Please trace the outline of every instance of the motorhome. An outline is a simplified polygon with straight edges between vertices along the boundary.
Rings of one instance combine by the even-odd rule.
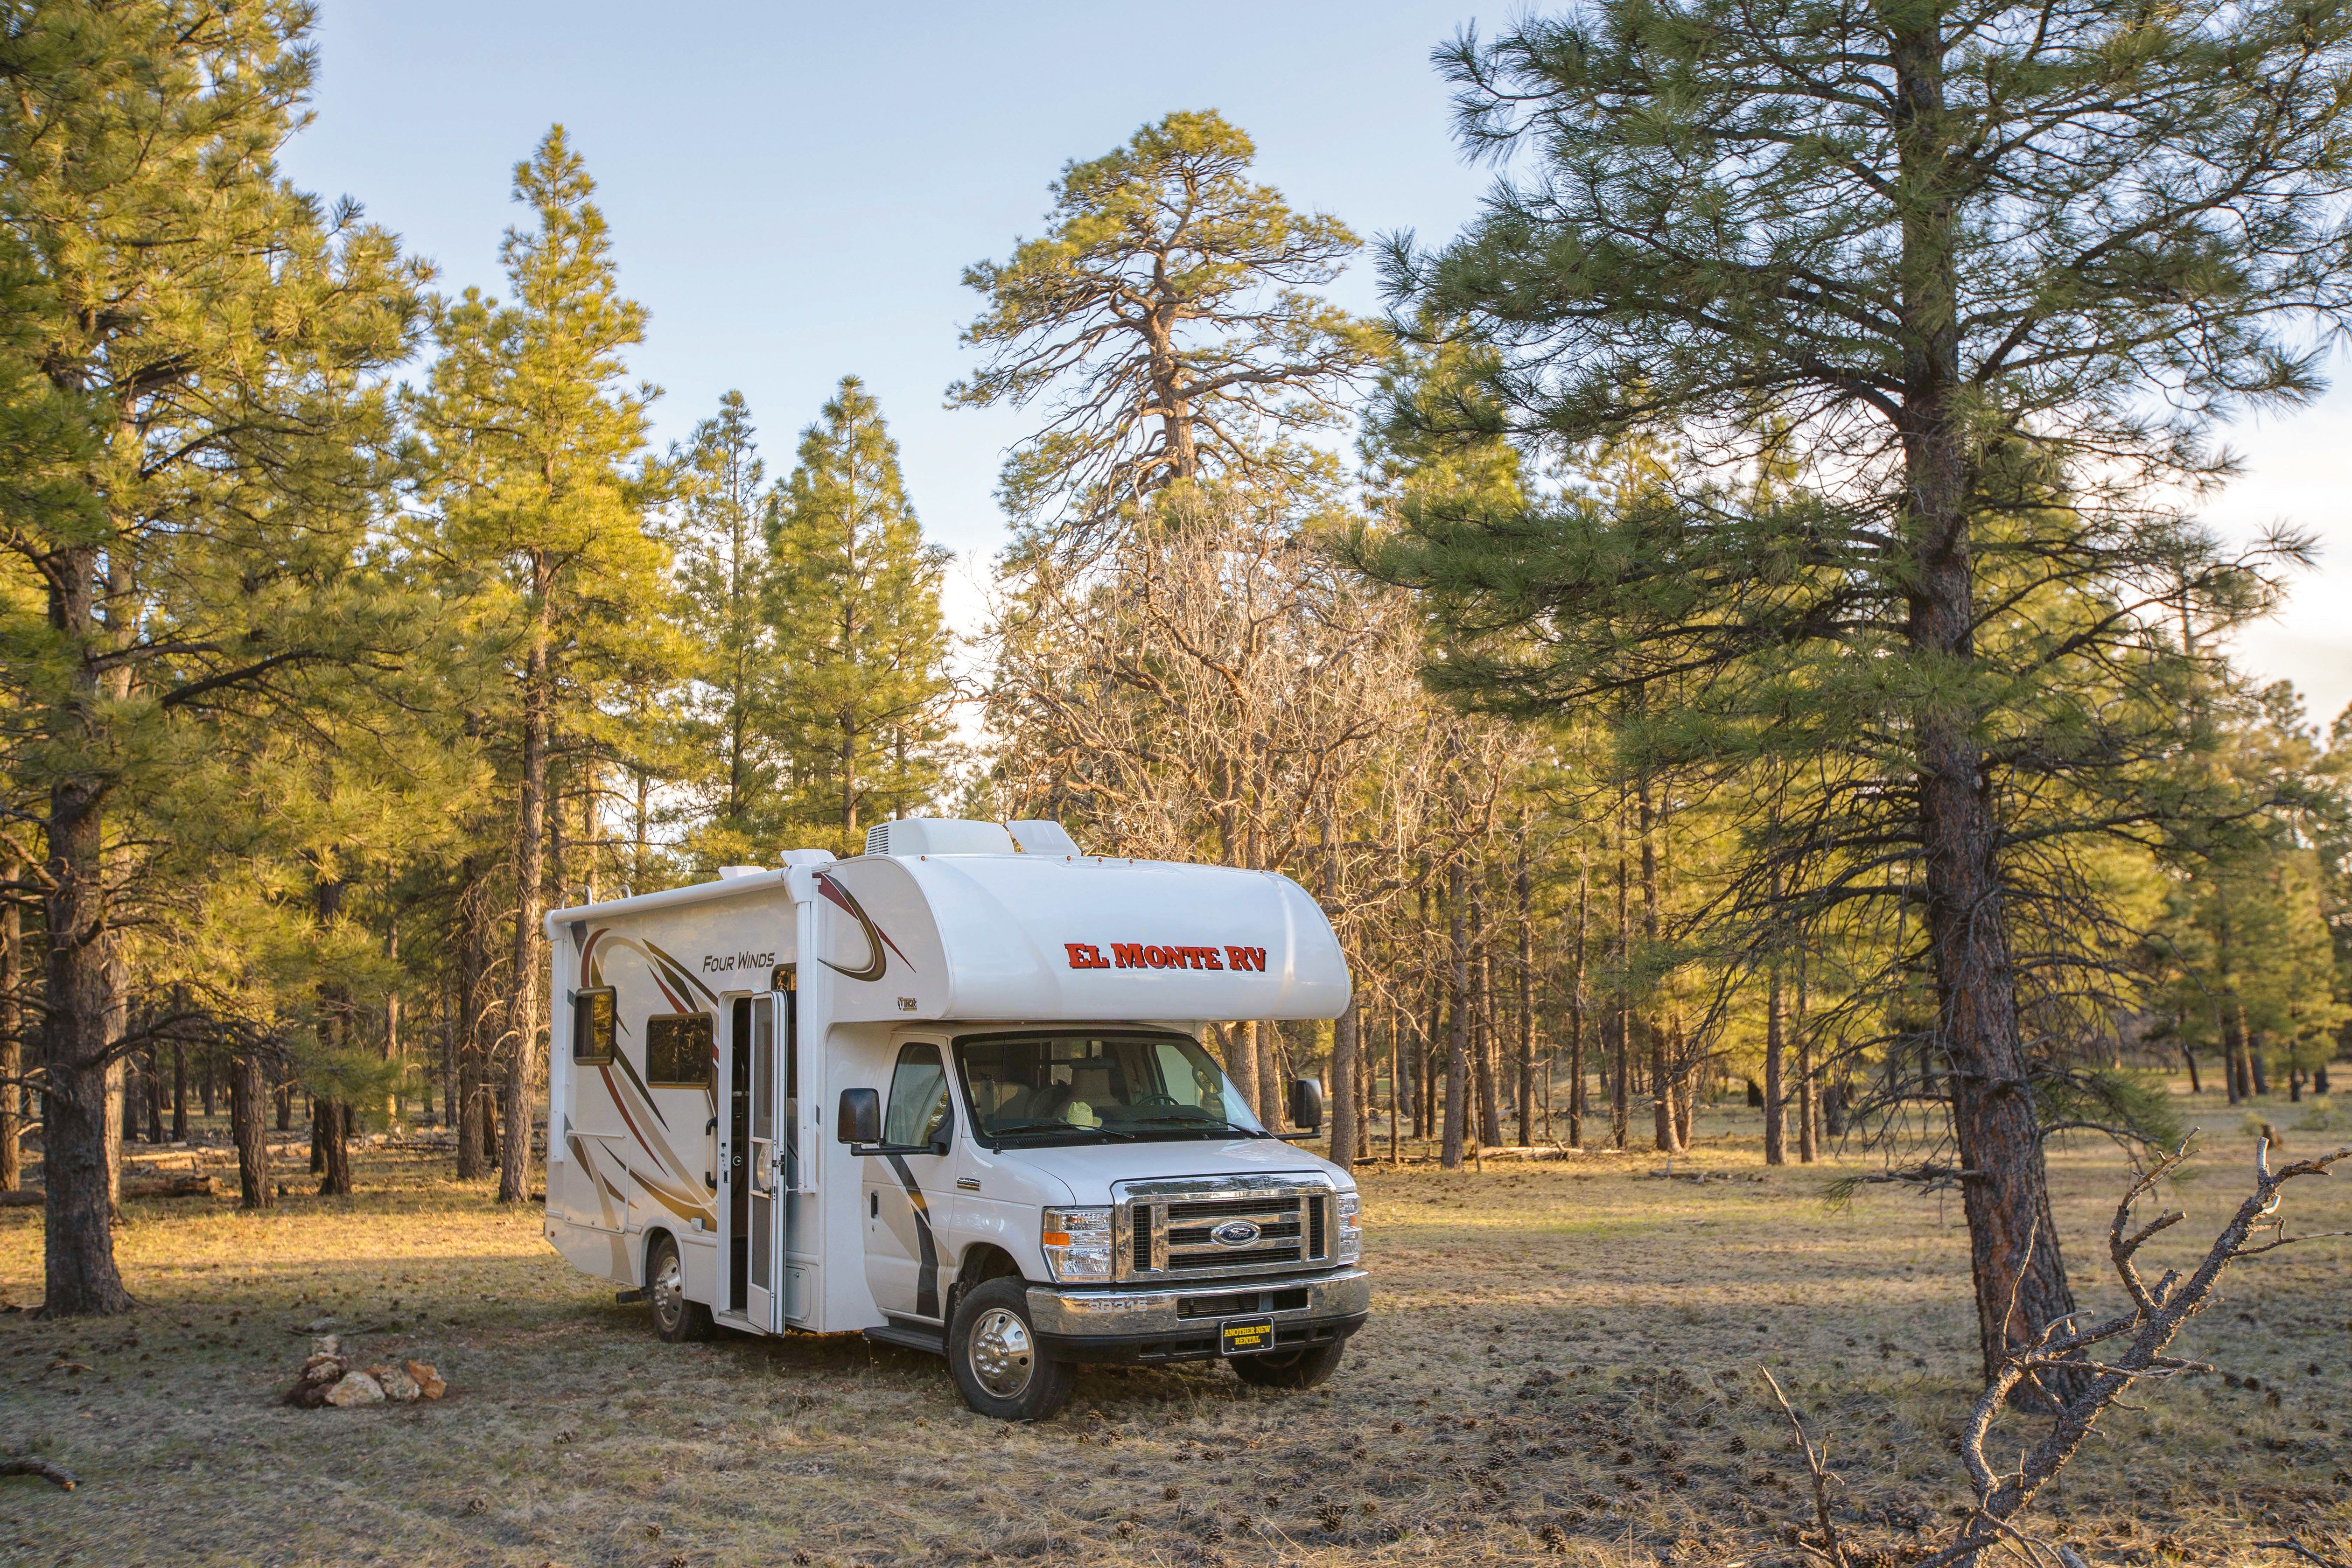
[[[1040,1419],[1067,1398],[1073,1364],[1223,1360],[1252,1384],[1306,1388],[1329,1376],[1370,1307],[1359,1195],[1352,1175],[1261,1122],[1206,1046],[1211,1021],[1335,1018],[1349,1003],[1350,977],[1324,911],[1294,881],[1272,872],[1085,855],[1057,824],[906,818],[874,826],[860,857],[789,850],[777,868],[727,867],[716,880],[550,913],[552,988],[546,1236],[569,1262],[647,1303],[661,1335],[850,1333],[941,1354],[971,1408],[1002,1419]],[[1320,1125],[1319,1086],[1303,1078],[1290,1085],[1286,1119],[1309,1131]]]

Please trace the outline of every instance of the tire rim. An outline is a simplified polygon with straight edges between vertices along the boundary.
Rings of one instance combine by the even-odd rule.
[[[1009,1400],[1019,1397],[1029,1385],[1034,1372],[1035,1352],[1027,1324],[1016,1313],[1003,1308],[989,1308],[980,1315],[971,1333],[969,1360],[976,1381],[993,1397]]]
[[[653,1285],[653,1299],[657,1320],[666,1330],[674,1329],[682,1319],[685,1306],[681,1262],[674,1249],[665,1252],[656,1267]]]

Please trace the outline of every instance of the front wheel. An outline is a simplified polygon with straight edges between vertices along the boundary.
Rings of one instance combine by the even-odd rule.
[[[962,1297],[950,1325],[947,1349],[952,1375],[969,1407],[978,1414],[1003,1420],[1034,1421],[1049,1417],[1066,1403],[1071,1391],[1070,1368],[1048,1355],[1038,1343],[1026,1303],[1026,1281],[1003,1277],[986,1281]]]
[[[712,1339],[715,1330],[708,1306],[687,1298],[681,1258],[675,1239],[665,1236],[658,1238],[648,1259],[647,1286],[656,1330],[666,1342],[677,1342]]]
[[[1328,1379],[1339,1365],[1344,1354],[1345,1341],[1335,1341],[1327,1344],[1286,1352],[1234,1357],[1230,1362],[1236,1374],[1244,1382],[1258,1387],[1290,1389],[1313,1388]]]

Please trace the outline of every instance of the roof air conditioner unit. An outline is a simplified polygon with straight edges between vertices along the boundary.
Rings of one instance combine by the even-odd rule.
[[[1008,855],[1015,852],[1015,845],[1004,827],[995,823],[958,819],[908,817],[876,823],[867,832],[865,854],[902,858],[928,855]]]

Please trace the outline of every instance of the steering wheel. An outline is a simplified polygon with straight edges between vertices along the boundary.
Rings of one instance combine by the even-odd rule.
[[[1181,1103],[1171,1096],[1161,1092],[1146,1092],[1131,1100],[1128,1107],[1129,1110],[1137,1110],[1163,1108],[1181,1108]]]

